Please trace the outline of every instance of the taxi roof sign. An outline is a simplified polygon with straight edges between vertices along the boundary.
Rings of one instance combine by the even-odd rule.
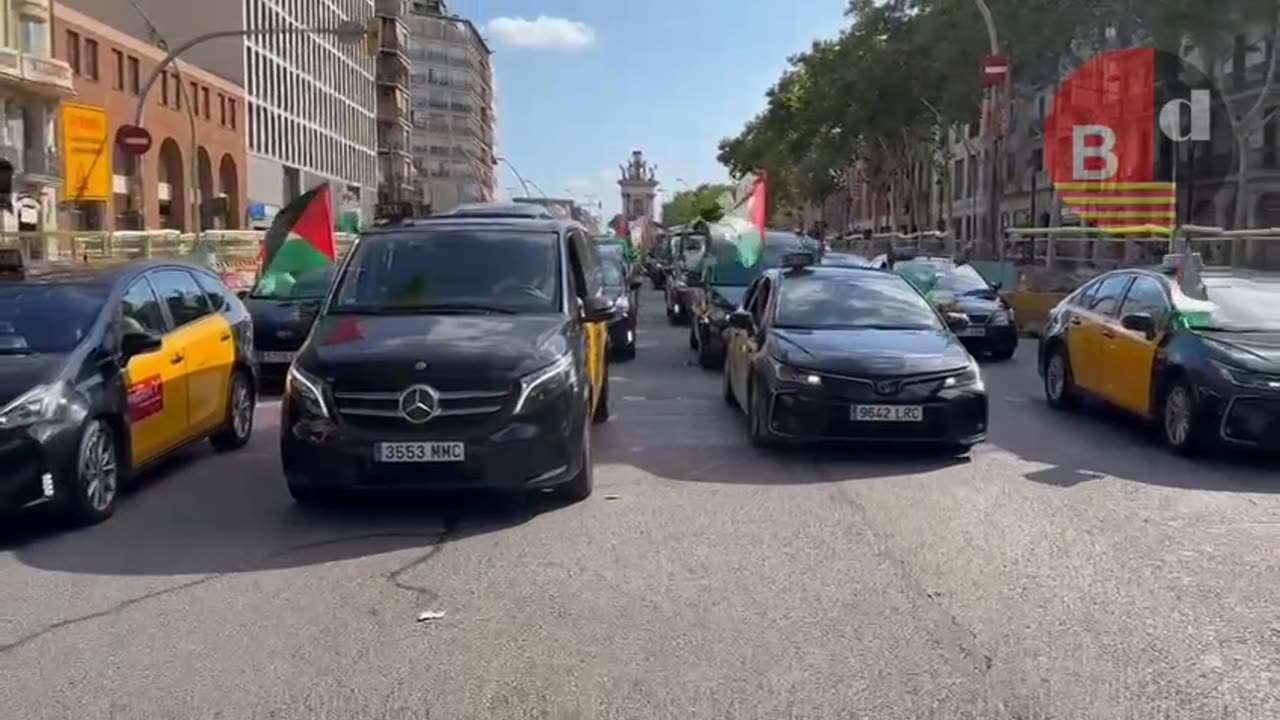
[[[782,255],[781,264],[784,268],[791,269],[802,269],[814,265],[816,261],[814,253],[810,252],[793,252]]]

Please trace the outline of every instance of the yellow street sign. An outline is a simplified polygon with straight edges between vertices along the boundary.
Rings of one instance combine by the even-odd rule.
[[[83,105],[64,103],[61,108],[62,155],[64,159],[64,199],[68,201],[110,201],[112,196],[111,147],[109,136],[109,125],[105,111],[100,108]]]

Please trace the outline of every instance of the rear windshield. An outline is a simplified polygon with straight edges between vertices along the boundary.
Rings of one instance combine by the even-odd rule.
[[[109,289],[95,285],[15,283],[11,284],[0,284],[0,354],[55,353],[69,352],[84,340],[108,299]]]
[[[362,238],[338,282],[330,312],[419,312],[544,313],[557,312],[562,304],[560,293],[560,266],[556,235],[547,231],[469,230],[423,230],[378,234]]]

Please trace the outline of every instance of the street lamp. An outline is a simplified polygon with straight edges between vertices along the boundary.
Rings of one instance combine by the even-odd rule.
[[[155,83],[172,63],[185,52],[195,46],[212,40],[235,37],[302,34],[334,35],[343,44],[356,44],[367,38],[374,30],[373,26],[367,27],[360,23],[347,21],[335,27],[239,29],[216,31],[198,35],[167,51],[166,55],[152,68],[140,90],[134,113],[133,126],[142,127],[147,98]],[[143,163],[138,161],[135,173],[136,191],[139,211],[145,224],[145,188],[142,171]],[[381,21],[375,17],[370,23]]]
[[[496,160],[501,163],[505,164],[513,173],[517,178],[521,185],[524,193],[526,197],[531,197],[531,194],[529,190],[529,184],[516,167],[505,157],[497,156]]]

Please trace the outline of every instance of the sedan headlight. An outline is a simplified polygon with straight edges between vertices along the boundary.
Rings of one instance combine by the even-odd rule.
[[[822,379],[820,375],[790,366],[779,361],[773,358],[769,358],[776,376],[782,382],[799,384],[813,386],[818,386],[822,384]]]
[[[296,364],[290,366],[286,376],[285,393],[297,399],[309,413],[326,418],[332,418],[325,397],[323,381],[300,369]]]
[[[982,390],[985,387],[980,368],[976,361],[971,361],[971,364],[964,370],[945,379],[944,384],[944,388],[969,388]]]
[[[567,386],[575,384],[577,380],[576,367],[573,356],[570,352],[549,365],[525,376],[520,381],[520,392],[514,412],[518,414],[530,407],[534,407]]]
[[[628,296],[623,295],[613,302],[614,308],[621,313],[627,313],[630,309],[630,304]]]
[[[1210,361],[1222,378],[1235,385],[1243,387],[1270,390],[1280,390],[1280,376],[1258,373],[1229,365],[1215,361]]]
[[[989,323],[995,326],[1005,326],[1013,324],[1014,315],[1012,310],[1005,309],[1001,309],[992,314]]]
[[[66,384],[57,383],[37,386],[0,409],[0,429],[26,427],[47,422],[56,422],[66,417],[70,406]]]

